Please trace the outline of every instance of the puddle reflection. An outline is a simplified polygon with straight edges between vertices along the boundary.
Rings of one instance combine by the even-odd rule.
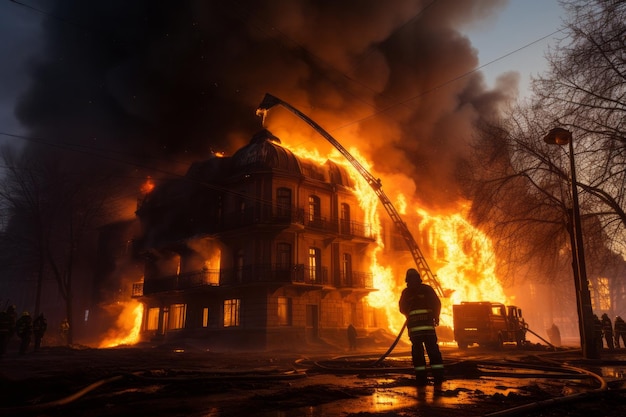
[[[394,411],[425,407],[453,408],[463,404],[469,404],[483,400],[485,396],[490,396],[498,393],[504,395],[511,393],[523,394],[519,389],[521,381],[512,379],[503,384],[503,378],[496,380],[485,379],[475,380],[449,380],[444,382],[440,389],[436,390],[434,386],[430,385],[426,387],[403,386],[376,388],[371,395],[355,398],[338,400],[323,404],[278,411],[257,412],[253,415],[260,417],[337,417],[362,413],[393,413]],[[231,417],[228,413],[213,410],[202,417]]]

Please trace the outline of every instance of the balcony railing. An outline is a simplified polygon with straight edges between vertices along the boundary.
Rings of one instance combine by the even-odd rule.
[[[373,288],[373,281],[371,273],[361,272],[352,272],[348,274],[341,274],[331,283],[327,267],[312,268],[301,264],[290,266],[271,264],[255,264],[239,269],[206,270],[172,276],[146,279],[143,283],[133,283],[132,296],[137,297],[154,293],[206,287],[214,287],[220,285],[234,286],[254,283],[303,284],[325,286],[333,286],[337,288],[360,288],[369,289]]]
[[[231,212],[224,214],[223,221],[223,228],[228,229],[254,225],[257,224],[271,224],[276,225],[303,224],[304,220],[304,210],[296,208],[288,208],[264,205],[259,209],[252,206],[246,208],[242,211]]]
[[[326,267],[311,268],[302,264],[290,266],[271,264],[256,264],[252,265],[247,265],[242,268],[228,271],[223,271],[221,283],[227,285],[264,282],[265,283],[300,283],[318,285],[329,285],[328,268]]]
[[[362,272],[352,271],[350,272],[341,272],[339,275],[339,282],[335,285],[339,288],[373,288],[373,277],[372,273],[366,272]]]
[[[373,239],[373,232],[370,225],[353,221],[335,218],[327,218],[322,216],[312,215],[300,208],[286,208],[275,205],[273,206],[267,206],[263,205],[259,208],[251,206],[241,211],[226,213],[223,218],[223,229],[230,229],[255,225],[275,225],[279,226],[293,224],[299,224],[314,230],[330,233],[336,233],[346,236]]]
[[[146,294],[167,291],[190,289],[198,287],[219,286],[220,270],[202,270],[182,274],[157,278],[145,279],[143,285],[143,293]],[[133,293],[136,291],[133,287]]]

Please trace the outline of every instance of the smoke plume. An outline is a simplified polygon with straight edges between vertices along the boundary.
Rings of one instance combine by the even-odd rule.
[[[455,1],[395,0],[314,1],[310,0],[165,1],[161,2],[112,0],[97,2],[53,1],[45,20],[45,54],[35,58],[31,67],[32,84],[18,105],[17,114],[34,136],[66,146],[64,155],[71,163],[101,170],[111,168],[119,174],[141,171],[155,176],[154,170],[182,173],[191,161],[204,159],[213,151],[234,152],[262,127],[254,111],[267,91],[307,113],[347,147],[354,146],[371,159],[375,172],[411,177],[413,190],[426,203],[441,204],[456,199],[455,170],[466,154],[474,121],[494,114],[515,93],[515,79],[494,90],[487,90],[478,71],[463,77],[478,65],[477,53],[458,29],[486,18],[504,3],[500,0]],[[270,128],[279,138],[294,129],[305,131],[294,117],[269,118]],[[301,139],[323,142],[312,134]]]

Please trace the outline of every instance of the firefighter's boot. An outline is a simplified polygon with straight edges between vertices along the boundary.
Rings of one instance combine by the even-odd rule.
[[[426,372],[418,371],[416,371],[416,386],[421,387],[427,386],[428,385],[428,381]]]

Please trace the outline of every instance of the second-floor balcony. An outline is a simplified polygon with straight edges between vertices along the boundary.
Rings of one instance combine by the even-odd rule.
[[[202,270],[175,275],[156,278],[144,279],[143,287],[141,291],[141,295],[146,294],[203,287],[210,287],[219,285],[220,270]],[[135,296],[135,287],[133,287],[133,296]]]
[[[309,213],[300,208],[291,208],[287,209],[273,206],[275,207],[248,207],[241,211],[233,212],[224,214],[222,221],[222,226],[223,230],[234,229],[242,227],[247,227],[255,225],[273,225],[281,227],[293,224],[301,225],[312,230],[321,232],[337,234],[347,238],[352,238],[357,237],[369,239],[374,239],[374,234],[372,228],[369,224],[359,222],[345,219],[329,218]]]
[[[373,278],[371,273],[354,271],[336,274],[331,278],[327,267],[311,267],[301,264],[288,266],[272,264],[254,264],[238,269],[204,270],[171,276],[147,278],[143,283],[133,283],[133,298],[156,293],[222,286],[231,286],[255,284],[261,283],[266,284],[303,285],[347,289],[345,288],[373,289]]]

